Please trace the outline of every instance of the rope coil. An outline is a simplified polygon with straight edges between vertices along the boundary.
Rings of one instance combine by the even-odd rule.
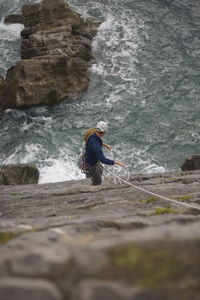
[[[113,177],[114,177],[114,184],[117,184],[117,179],[119,183],[119,184],[123,183],[127,184],[132,187],[141,191],[157,197],[164,200],[180,205],[186,206],[187,207],[195,209],[200,210],[200,206],[198,206],[190,204],[184,202],[180,202],[176,200],[172,199],[169,198],[158,194],[147,190],[145,189],[132,184],[133,183],[128,182],[129,178],[129,172],[127,168],[128,180],[124,180],[124,179],[118,176],[118,174],[115,174],[114,168],[112,173],[104,166],[103,165],[104,170],[108,173]]]

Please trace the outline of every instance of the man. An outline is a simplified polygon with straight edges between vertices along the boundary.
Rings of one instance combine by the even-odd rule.
[[[111,146],[104,143],[103,144],[102,138],[108,130],[108,126],[106,122],[102,121],[99,121],[96,126],[96,128],[91,130],[91,128],[87,133],[86,131],[85,138],[86,145],[85,160],[87,167],[88,165],[89,173],[89,177],[91,177],[93,186],[94,185],[100,185],[102,181],[102,174],[103,170],[102,166],[100,162],[107,165],[112,165],[116,164],[120,166],[125,167],[124,163],[123,162],[111,160],[105,157],[102,150],[102,146],[106,147],[107,149],[111,150],[112,148]]]

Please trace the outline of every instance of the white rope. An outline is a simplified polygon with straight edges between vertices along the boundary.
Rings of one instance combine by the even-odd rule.
[[[106,172],[103,173],[103,175],[104,179],[108,180],[108,178],[111,178],[114,183],[115,184],[119,183],[120,184],[124,183],[121,180],[121,176],[120,178],[119,174],[122,169],[121,167],[117,166],[113,166],[112,171],[109,171],[104,165],[103,167]],[[127,180],[125,181],[129,181],[129,177],[130,175],[128,170],[126,167],[125,172],[125,174],[121,175]]]
[[[107,177],[109,175],[112,175],[109,177],[113,178],[114,184],[117,184],[117,182],[120,184],[122,184],[121,180],[119,176],[120,171],[124,170],[124,169],[119,166],[115,165],[113,165],[112,172],[109,171],[111,170],[108,170],[104,165],[103,167],[106,172],[107,173],[109,174],[107,176],[107,174],[106,175],[104,171],[103,175],[104,179],[107,179]],[[129,181],[129,178],[130,176],[128,168],[125,168],[125,175],[124,173],[123,176],[126,180],[127,181]],[[112,149],[111,149],[109,155],[111,160],[114,160],[114,157]]]
[[[184,202],[180,202],[176,200],[154,193],[140,187],[136,186],[129,182],[119,177],[118,175],[110,173],[105,166],[103,166],[105,170],[111,174],[112,176],[116,177],[119,181],[120,182],[126,183],[127,184],[133,187],[134,188],[146,193],[150,194],[159,198],[165,200],[172,202],[176,204],[181,205],[195,209],[200,210],[200,206],[198,206],[190,204]]]

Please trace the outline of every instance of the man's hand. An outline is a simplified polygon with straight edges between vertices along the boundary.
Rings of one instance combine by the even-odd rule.
[[[112,147],[109,145],[104,143],[103,146],[108,149],[111,150],[112,150]]]
[[[125,168],[125,164],[123,162],[119,161],[115,161],[115,165],[116,164],[124,168]]]

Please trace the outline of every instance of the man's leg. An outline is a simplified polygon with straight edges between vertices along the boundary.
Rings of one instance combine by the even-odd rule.
[[[94,165],[93,168],[92,181],[92,185],[101,185],[102,181],[102,177],[103,169],[102,165],[99,163],[98,163]]]

